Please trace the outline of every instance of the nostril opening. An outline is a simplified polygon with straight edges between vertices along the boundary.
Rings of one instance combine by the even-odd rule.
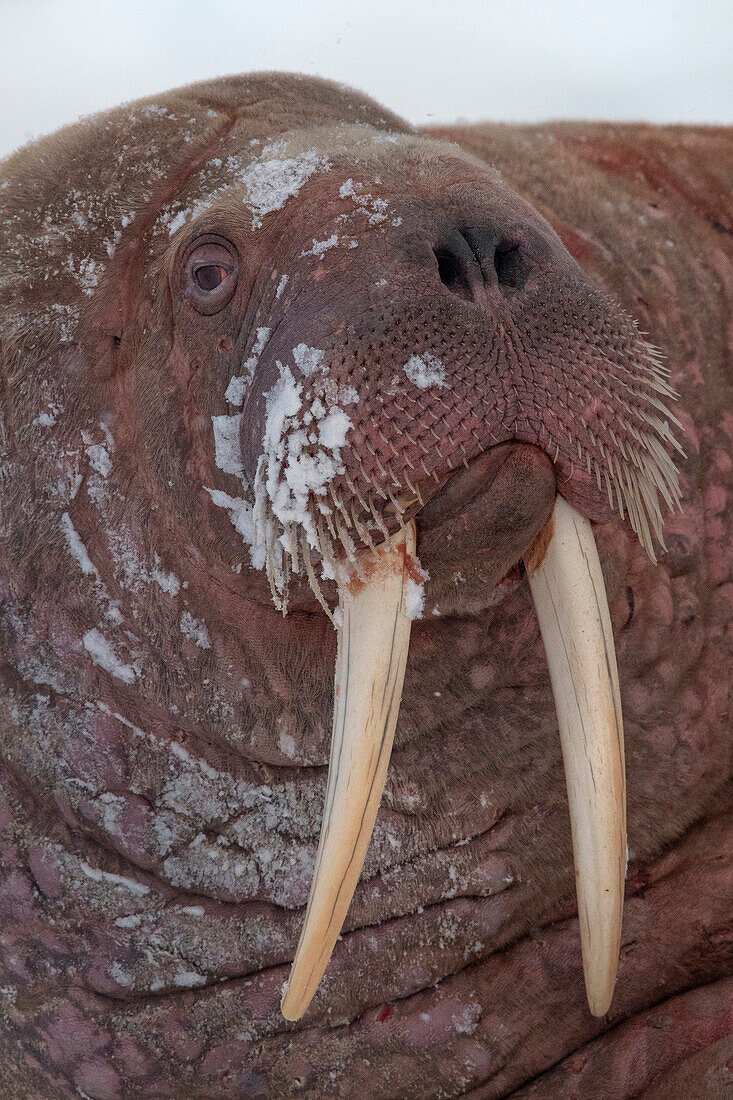
[[[472,300],[470,277],[463,259],[451,250],[446,248],[438,247],[433,250],[438,267],[438,272],[441,282],[453,293],[468,300]]]
[[[520,288],[524,286],[528,272],[519,243],[501,242],[494,251],[494,266],[499,286],[511,288]]]

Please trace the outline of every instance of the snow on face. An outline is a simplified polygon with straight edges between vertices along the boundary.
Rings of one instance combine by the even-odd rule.
[[[323,351],[301,343],[292,349],[293,360],[303,379],[308,379],[310,403],[303,404],[304,382],[296,379],[291,368],[278,361],[279,379],[266,395],[266,413],[262,452],[257,477],[257,494],[266,496],[273,515],[282,525],[297,524],[302,527],[311,546],[317,549],[318,541],[310,506],[312,499],[326,497],[328,484],[343,471],[342,452],[352,421],[342,406],[359,400],[356,391],[349,387],[338,388],[328,377],[328,369]],[[255,506],[256,513],[264,505],[260,499]]]
[[[301,252],[299,258],[304,258],[310,256],[314,256],[319,259],[322,259],[324,253],[329,249],[338,245],[339,239],[338,235],[334,233],[328,238],[321,241],[317,241],[312,237],[312,248]]]
[[[331,163],[314,148],[291,157],[283,156],[287,149],[286,141],[275,141],[263,150],[259,158],[250,164],[240,177],[246,189],[246,204],[254,213],[252,229],[260,228],[265,214],[282,208],[288,199],[296,195],[306,181],[317,172],[325,172],[331,169]]]
[[[244,476],[241,456],[240,433],[242,414],[232,415],[233,416],[221,415],[212,417],[215,443],[215,460],[218,467],[225,472],[241,478]]]
[[[445,366],[441,360],[429,353],[425,353],[421,356],[413,355],[403,367],[404,372],[410,380],[422,390],[432,385],[442,388],[446,385],[446,371]]]
[[[255,343],[249,356],[242,366],[242,375],[232,377],[225,393],[225,399],[231,404],[238,406],[243,405],[248,385],[251,381],[260,356],[269,338],[271,331],[270,327],[258,327]],[[282,277],[287,281],[287,275]]]
[[[367,216],[370,225],[375,225],[385,220],[387,216],[388,205],[387,200],[374,196],[369,192],[365,192],[365,183],[355,182],[351,177],[340,186],[339,193],[340,198],[351,198],[359,209]]]
[[[200,197],[176,210],[176,202],[162,212],[159,221],[171,235],[213,206],[222,195],[238,190],[244,190],[243,201],[252,214],[252,230],[262,227],[264,215],[282,208],[288,200],[298,194],[304,183],[316,173],[330,171],[331,162],[314,147],[290,156],[287,140],[280,139],[263,148],[256,158],[248,163],[239,155],[231,155],[222,163],[218,158],[210,161],[208,167],[224,171],[224,180],[216,185],[207,182],[204,190]]]

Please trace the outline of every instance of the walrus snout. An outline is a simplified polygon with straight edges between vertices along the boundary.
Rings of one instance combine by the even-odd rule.
[[[430,174],[403,156],[341,183],[329,173],[314,183],[293,240],[281,235],[285,257],[299,249],[281,306],[271,302],[265,323],[269,337],[258,355],[238,425],[243,469],[255,499],[255,542],[278,604],[284,604],[291,572],[307,573],[315,590],[314,569],[332,579],[338,560],[377,546],[438,491],[452,472],[502,443],[527,443],[548,457],[560,492],[589,521],[606,522],[615,509],[627,515],[649,553],[661,531],[660,495],[669,505],[676,499],[676,471],[664,444],[673,442],[664,399],[673,396],[661,368],[631,321],[585,275],[549,224],[491,172],[479,171],[451,154],[441,155]],[[361,231],[357,239],[346,235],[356,206]]]

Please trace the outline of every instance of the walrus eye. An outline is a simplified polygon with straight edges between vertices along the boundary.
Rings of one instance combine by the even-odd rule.
[[[201,289],[205,291],[213,291],[227,278],[229,273],[226,268],[220,265],[207,264],[198,267],[194,273],[194,277],[196,282]]]
[[[217,312],[225,307],[231,299],[237,284],[238,271],[236,254],[233,248],[218,240],[198,241],[187,255],[185,267],[185,293],[198,312],[209,315]]]

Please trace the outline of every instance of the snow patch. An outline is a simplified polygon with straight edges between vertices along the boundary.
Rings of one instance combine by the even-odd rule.
[[[291,759],[295,757],[297,749],[296,742],[292,735],[284,731],[281,731],[279,737],[279,747],[283,755]]]
[[[455,1031],[460,1034],[473,1035],[478,1027],[482,1013],[480,1005],[476,1003],[471,1003],[462,1006],[453,1014],[452,1021]],[[473,953],[477,953],[484,948],[483,943],[476,942],[473,946]]]
[[[266,546],[276,544],[275,554],[293,553],[287,531],[288,526],[295,523],[301,527],[311,548],[320,549],[314,507],[323,515],[330,514],[331,508],[322,498],[326,497],[329,483],[344,471],[341,453],[353,423],[343,406],[358,402],[358,393],[352,385],[340,385],[330,377],[325,351],[301,343],[291,350],[298,377],[289,366],[277,361],[279,379],[266,394],[265,428],[255,482],[254,524],[256,545],[263,563],[267,561]],[[274,520],[284,529],[279,531],[272,530]],[[329,566],[323,564],[324,577]]]
[[[347,432],[353,425],[348,415],[340,407],[333,407],[318,425],[318,441],[321,446],[329,450],[339,449],[345,445]]]
[[[91,629],[84,634],[83,643],[85,648],[92,658],[93,662],[107,672],[126,683],[131,684],[136,680],[136,673],[134,668],[121,662],[116,655],[110,642],[96,629]]]
[[[266,394],[266,419],[263,445],[266,450],[274,451],[279,448],[288,422],[297,416],[301,408],[302,383],[296,383],[290,367],[284,367],[278,360],[279,379]]]
[[[260,156],[243,171],[240,178],[246,192],[245,204],[253,211],[252,229],[261,227],[264,215],[282,208],[288,199],[297,195],[305,182],[317,172],[328,172],[331,167],[331,162],[314,148],[291,157],[284,155],[287,151],[287,142],[279,140],[264,148]]]
[[[114,925],[123,928],[135,928],[142,922],[142,914],[130,914],[130,915],[114,919]]]
[[[119,607],[119,601],[110,600],[108,591],[103,583],[96,567],[90,558],[84,544],[75,528],[68,512],[63,512],[61,519],[61,525],[69,551],[85,575],[94,577],[98,594],[107,605],[105,613],[107,619],[116,625],[122,622],[122,614]]]
[[[250,549],[251,562],[255,568],[262,569],[265,561],[263,552],[254,546],[254,533],[253,508],[250,502],[242,498],[235,498],[222,491],[204,487],[206,492],[210,495],[213,504],[228,511],[230,521]]]
[[[310,347],[304,343],[301,343],[291,350],[296,365],[304,376],[309,377],[318,369],[323,369],[324,351]]]
[[[423,390],[434,384],[440,388],[446,387],[446,368],[441,360],[429,353],[425,353],[421,356],[413,355],[403,367],[404,372],[413,383]]]
[[[84,575],[93,575],[99,581],[99,573],[91,560],[84,544],[74,526],[68,512],[63,512],[61,519],[61,525],[70,552],[79,565]]]
[[[51,312],[55,315],[60,343],[66,343],[71,342],[73,338],[75,324],[78,319],[78,309],[73,306],[54,303],[50,307]]]
[[[263,149],[253,161],[245,165],[239,155],[228,156],[223,166],[227,176],[224,183],[207,188],[206,195],[174,213],[171,209],[162,211],[159,222],[172,235],[188,223],[213,206],[220,196],[238,187],[244,190],[244,202],[253,214],[252,229],[259,229],[266,214],[282,208],[290,197],[297,195],[304,183],[316,172],[330,170],[331,162],[314,148],[292,156],[287,155],[288,143],[281,138]]]
[[[257,498],[265,491],[274,515],[282,524],[298,523],[303,527],[311,545],[315,548],[318,544],[317,535],[308,505],[312,496],[325,496],[328,484],[342,471],[341,450],[345,443],[348,430],[354,425],[343,409],[332,407],[328,412],[320,398],[316,398],[306,416],[300,417],[303,384],[295,381],[291,369],[278,362],[279,380],[266,395],[266,417],[262,456],[258,467]],[[317,430],[304,431],[303,423],[307,416],[317,422]],[[264,500],[257,499],[255,508],[264,507]]]
[[[206,978],[202,975],[194,971],[187,971],[176,974],[173,979],[174,985],[179,988],[195,988],[206,984]]]
[[[193,756],[179,742],[170,741],[170,749],[173,755],[179,760],[198,768],[207,778],[214,780],[220,780],[221,774],[204,760]],[[201,839],[206,839],[204,834]]]
[[[150,892],[150,888],[144,884],[123,876],[108,872],[103,871],[98,868],[94,868],[82,860],[80,867],[83,873],[92,880],[98,882],[106,882],[116,886],[122,887],[139,896],[145,895]]]
[[[86,430],[82,430],[82,439],[85,445],[85,450],[92,468],[101,478],[106,479],[111,469],[111,454],[114,450],[114,439],[108,427],[104,422],[100,420],[100,426],[105,436],[106,443],[94,443],[92,434]]]
[[[94,470],[104,478],[108,477],[111,467],[111,461],[110,456],[105,446],[100,444],[95,444],[86,448],[86,452],[90,460],[90,463]]]
[[[242,414],[231,415],[220,415],[212,417],[215,445],[215,460],[218,467],[225,472],[244,479],[244,470],[242,465],[240,437]]]
[[[299,254],[299,258],[304,258],[308,256],[314,256],[320,259],[327,250],[334,247],[338,244],[339,239],[337,234],[332,234],[329,238],[322,241],[317,241],[312,237],[312,248],[308,250],[303,251]]]
[[[181,585],[179,580],[173,572],[167,573],[161,568],[162,562],[157,552],[154,557],[154,567],[151,573],[152,578],[163,591],[174,597],[178,595]]]
[[[355,183],[351,177],[340,186],[339,193],[340,198],[351,198],[359,209],[366,214],[371,225],[377,224],[385,220],[387,216],[388,204],[385,199],[373,196],[370,192],[365,192],[365,183]]]
[[[243,404],[248,384],[250,383],[261,354],[271,333],[271,329],[267,327],[258,327],[256,335],[256,340],[249,357],[242,366],[242,375],[232,377],[225,393],[225,399],[230,403],[238,407]],[[282,277],[287,280],[287,276]]]
[[[404,590],[405,610],[406,617],[411,620],[422,619],[423,615],[425,594],[424,591],[424,585],[418,583],[409,577]]]
[[[189,611],[184,611],[181,616],[180,623],[180,632],[194,642],[199,648],[206,649],[211,649],[211,641],[205,624],[201,621],[194,618]]]
[[[96,260],[90,256],[85,257],[79,261],[78,268],[75,266],[73,254],[69,253],[66,264],[67,270],[76,280],[86,295],[91,295],[97,287],[101,273],[100,267]]]

